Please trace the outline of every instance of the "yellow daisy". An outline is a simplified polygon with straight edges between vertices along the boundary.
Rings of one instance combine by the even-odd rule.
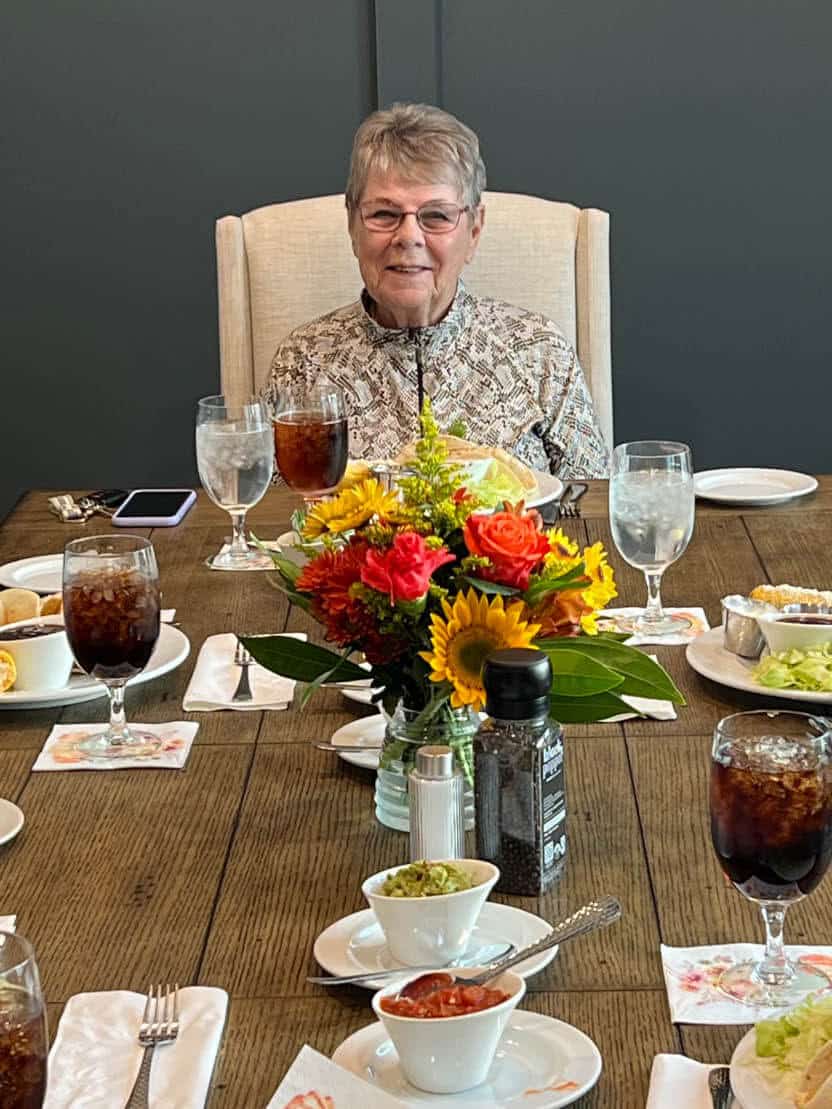
[[[590,578],[592,584],[583,591],[583,596],[587,603],[595,610],[604,608],[617,594],[613,571],[607,562],[607,555],[601,543],[585,548],[583,558],[586,576]]]
[[[394,512],[399,503],[395,493],[385,492],[377,479],[371,478],[357,483],[331,499],[317,502],[307,514],[302,536],[306,540],[315,539],[326,533],[336,535],[358,528],[377,515],[388,517]]]
[[[505,607],[502,595],[496,595],[489,601],[487,596],[477,594],[473,588],[464,593],[459,593],[452,603],[442,599],[444,618],[435,612],[431,617],[431,651],[420,652],[420,656],[431,666],[430,679],[435,682],[449,681],[452,686],[451,704],[455,709],[469,704],[474,711],[479,711],[485,702],[480,673],[485,658],[494,650],[511,647],[529,647],[540,626],[521,620],[524,609],[523,602],[517,601]]]

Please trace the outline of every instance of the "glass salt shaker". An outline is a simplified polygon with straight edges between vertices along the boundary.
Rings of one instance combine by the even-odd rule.
[[[530,896],[541,894],[563,875],[566,850],[566,810],[562,728],[548,716],[552,674],[550,661],[544,652],[528,648],[512,648],[493,652],[485,661],[482,672],[487,717],[474,737],[477,856],[498,866],[501,873],[496,889],[502,892]]]
[[[410,838],[410,861],[465,858],[464,827],[464,778],[459,768],[454,765],[453,752],[449,746],[431,745],[418,748],[415,761],[415,769],[411,772],[408,782]]]

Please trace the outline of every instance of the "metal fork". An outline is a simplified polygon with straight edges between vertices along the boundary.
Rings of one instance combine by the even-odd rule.
[[[568,518],[580,518],[580,511],[579,500],[587,490],[587,485],[583,483],[571,484],[566,494],[561,502],[560,511],[561,516]]]
[[[235,651],[234,663],[241,668],[240,677],[231,702],[252,701],[252,693],[249,681],[248,669],[253,660],[249,652],[242,642],[238,639]]]
[[[137,1040],[144,1048],[143,1058],[134,1086],[125,1109],[149,1109],[149,1082],[151,1066],[154,1050],[157,1045],[170,1043],[176,1040],[179,1030],[178,984],[174,984],[172,991],[170,984],[166,984],[163,998],[161,982],[154,988],[152,984],[149,988],[143,1016]]]

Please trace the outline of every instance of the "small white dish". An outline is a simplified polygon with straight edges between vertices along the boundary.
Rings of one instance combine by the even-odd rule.
[[[79,703],[106,696],[107,692],[104,683],[85,674],[72,674],[63,687],[38,693],[12,689],[0,695],[0,709],[35,708]],[[188,656],[190,649],[190,641],[179,629],[163,623],[160,628],[160,636],[146,669],[127,683],[129,708],[129,691],[132,687],[152,680],[178,667]]]
[[[63,614],[16,621],[0,627],[0,650],[7,652],[14,659],[16,670],[16,679],[12,688],[14,692],[26,693],[36,695],[64,688],[68,682],[74,661],[65,630]],[[54,632],[29,638],[14,638],[15,631],[30,625],[57,627]]]
[[[367,748],[367,752],[346,751],[337,756],[347,763],[367,769],[376,770],[379,763],[379,754],[384,738],[386,722],[383,716],[379,714],[354,720],[336,730],[332,735],[330,741],[334,746],[359,746]],[[347,697],[348,691],[342,691]]]
[[[6,799],[0,799],[0,844],[4,844],[15,838],[23,826],[24,822],[24,814],[16,804]]]
[[[581,1031],[566,1023],[544,1015],[520,1009],[511,1014],[495,1055],[494,1062],[483,1084],[456,1095],[437,1095],[418,1090],[407,1081],[394,1046],[380,1021],[365,1027],[344,1041],[333,1054],[332,1061],[399,1100],[407,1107],[430,1105],[437,1109],[559,1109],[579,1100],[597,1083],[602,1067],[601,1055],[593,1041]]]
[[[753,679],[752,672],[757,664],[756,660],[743,659],[726,649],[723,642],[724,629],[720,626],[703,633],[688,643],[686,650],[686,659],[691,668],[703,676],[726,687],[770,698],[802,701],[807,703],[832,704],[832,693],[803,691],[794,689],[773,689],[763,686]]]
[[[342,976],[394,969],[402,964],[393,958],[373,910],[365,909],[342,918],[326,928],[316,939],[313,950],[314,957],[323,970],[335,976]],[[540,917],[515,907],[487,901],[483,907],[470,939],[464,958],[468,965],[489,963],[505,951],[506,943],[513,943],[517,949],[530,945],[546,937],[551,931],[549,924]],[[514,968],[515,973],[527,978],[539,972],[553,960],[558,951],[556,947],[523,961]],[[370,990],[386,983],[368,981],[362,985]],[[410,973],[407,967],[402,967],[402,982]]]
[[[476,859],[455,859],[451,862],[475,883],[471,888],[434,896],[418,897],[397,897],[382,894],[382,887],[387,878],[410,865],[406,863],[382,871],[366,879],[362,885],[362,891],[382,929],[392,956],[398,962],[407,966],[443,965],[463,955],[483,906],[499,877],[499,869],[491,863]]]
[[[753,1109],[795,1109],[793,1100],[782,1088],[783,1073],[772,1060],[758,1057],[756,1053],[756,1031],[752,1027],[740,1041],[734,1051],[730,1065],[730,1077],[731,1087],[738,1104]]]
[[[719,503],[762,506],[783,503],[812,492],[817,488],[818,481],[810,475],[786,470],[742,467],[699,471],[694,476],[694,489],[697,497]]]
[[[8,588],[21,587],[45,594],[52,594],[62,592],[63,553],[59,554],[43,555],[16,560],[0,566],[0,586]]]
[[[832,642],[832,614],[826,615],[819,613],[791,613],[776,611],[754,617],[771,653],[776,653],[793,649],[803,650]],[[805,623],[800,621],[812,617],[825,622],[819,623]]]
[[[373,996],[371,1006],[394,1044],[404,1075],[412,1085],[423,1091],[436,1094],[457,1094],[483,1084],[492,1065],[497,1047],[510,1016],[525,994],[525,980],[507,970],[488,986],[508,995],[504,1001],[483,1010],[453,1017],[419,1018],[400,1016],[384,1011],[382,1000],[399,992],[400,984],[385,987]],[[473,968],[460,972],[459,977],[473,976],[478,971]]]

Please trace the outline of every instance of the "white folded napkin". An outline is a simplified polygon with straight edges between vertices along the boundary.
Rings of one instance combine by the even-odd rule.
[[[710,628],[704,610],[700,607],[681,608],[665,607],[665,613],[684,615],[691,621],[691,626],[687,626],[669,635],[653,636],[639,633],[631,634],[626,643],[630,645],[654,644],[659,645],[684,645]],[[598,630],[632,632],[634,620],[644,612],[643,608],[631,607],[604,609],[598,616]]]
[[[163,742],[158,752],[151,756],[135,758],[127,757],[107,759],[91,758],[77,747],[79,742],[89,736],[100,732],[106,727],[102,723],[88,724],[54,725],[32,767],[33,771],[100,770],[115,770],[145,768],[158,769],[162,768],[181,769],[186,764],[199,724],[191,722],[174,722],[163,724],[136,724],[143,730],[159,736]]]
[[[729,1025],[751,1024],[783,1011],[778,1009],[749,1006],[723,993],[717,986],[722,972],[738,963],[761,958],[765,949],[761,944],[738,943],[720,945],[678,948],[661,945],[661,956],[671,1018],[674,1023]],[[832,981],[832,946],[787,945],[786,951],[790,957],[822,971]]]
[[[143,995],[125,991],[76,994],[67,1002],[50,1052],[45,1109],[110,1109],[126,1105],[141,1064],[143,1050],[137,1038],[146,1000]],[[155,1048],[150,1077],[150,1109],[201,1109],[205,1104],[223,1031],[229,997],[222,988],[190,987],[179,990],[180,1030],[177,1041]]]
[[[708,1086],[708,1073],[718,1064],[710,1065],[701,1063],[680,1055],[660,1054],[655,1057],[652,1068],[646,1109],[713,1109],[713,1103]]]
[[[11,932],[15,932],[16,926],[16,915],[8,915],[6,916],[0,916],[0,931]]]
[[[253,700],[242,702],[231,702],[240,676],[240,668],[233,662],[238,638],[232,633],[209,636],[201,647],[194,670],[183,700],[184,711],[213,711],[228,709],[245,711],[271,709],[287,709],[293,698],[295,682],[271,672],[253,662],[248,671]],[[306,641],[306,633],[285,633],[286,637]]]
[[[632,713],[623,712],[607,718],[604,722],[618,722],[635,718],[640,713],[657,720],[672,720],[678,718],[672,702],[664,700],[623,695],[621,699],[631,705],[636,712]],[[654,655],[649,655],[655,663],[658,658]]]
[[[404,1103],[342,1068],[307,1045],[303,1045],[266,1109],[404,1109]]]

